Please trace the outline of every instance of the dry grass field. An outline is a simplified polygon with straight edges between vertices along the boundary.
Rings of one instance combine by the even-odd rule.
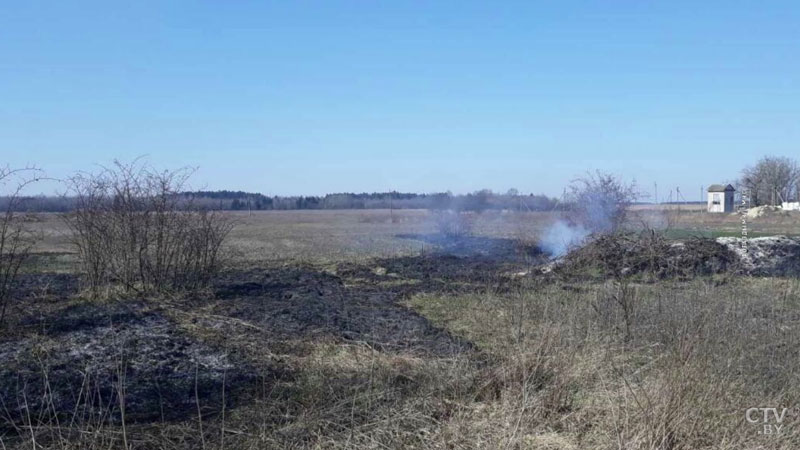
[[[762,278],[727,271],[688,277],[604,276],[588,273],[539,274],[538,268],[549,259],[536,248],[537,239],[559,213],[487,213],[471,217],[472,233],[448,240],[439,235],[435,216],[427,211],[362,211],[292,211],[231,214],[237,225],[230,237],[229,267],[207,291],[192,295],[91,298],[81,287],[67,231],[56,215],[39,215],[28,222],[43,238],[20,280],[7,325],[0,333],[0,448],[361,449],[367,448],[512,449],[792,449],[800,447],[800,284],[794,277]],[[742,225],[739,216],[652,208],[635,210],[629,225],[660,228],[671,238],[736,234]],[[798,216],[754,218],[747,226],[755,234],[798,234]],[[749,408],[787,408],[781,423],[771,416],[751,423],[746,413]]]
[[[312,210],[308,211],[284,211],[236,212],[226,213],[236,225],[229,241],[237,262],[250,263],[284,261],[312,261],[316,262],[354,260],[361,260],[370,258],[420,254],[436,245],[430,241],[438,232],[435,215],[425,210]],[[540,232],[557,218],[558,213],[502,213],[493,211],[474,216],[473,233],[477,237],[517,240],[533,240]],[[73,250],[70,245],[68,230],[58,214],[36,214],[29,223],[42,237],[35,250],[40,254],[68,256]]]
[[[286,260],[335,261],[404,255],[414,255],[424,251],[427,237],[438,233],[435,216],[426,210],[310,210],[306,211],[270,211],[226,213],[237,223],[230,241],[241,261],[253,262]],[[695,205],[683,206],[672,205],[644,206],[638,205],[631,208],[629,227],[636,228],[645,224],[675,237],[741,235],[741,217],[737,214],[709,214]],[[473,234],[478,237],[499,238],[534,242],[548,226],[561,217],[559,212],[489,212],[474,215]],[[38,253],[65,254],[71,251],[67,230],[58,214],[37,214],[30,225],[41,233],[42,239],[36,249]],[[746,219],[751,236],[774,235],[800,235],[800,213]]]

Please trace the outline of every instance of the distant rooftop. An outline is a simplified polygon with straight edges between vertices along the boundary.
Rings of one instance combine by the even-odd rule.
[[[708,187],[708,192],[720,192],[735,191],[735,188],[731,185],[730,184],[724,185],[718,184],[714,184]]]

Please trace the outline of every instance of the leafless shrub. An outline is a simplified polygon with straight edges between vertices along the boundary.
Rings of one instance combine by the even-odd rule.
[[[0,214],[0,329],[3,325],[12,288],[22,264],[28,256],[35,240],[33,234],[24,227],[24,220],[20,215],[15,213],[21,191],[25,186],[38,180],[40,173],[36,168],[29,168],[16,170],[6,167],[0,169],[0,186],[11,183],[11,191],[7,199],[6,209]]]
[[[571,222],[582,226],[593,233],[615,232],[621,228],[625,221],[628,208],[639,196],[635,183],[627,184],[615,175],[598,171],[573,180],[568,195]]]
[[[607,283],[595,294],[595,298],[589,302],[597,316],[599,323],[613,330],[627,341],[631,341],[637,313],[638,300],[638,289],[627,279],[616,281],[611,281]]]
[[[96,294],[103,288],[121,287],[127,292],[162,292],[196,289],[205,286],[220,268],[222,244],[232,227],[232,223],[219,214],[195,208],[190,199],[180,196],[192,172],[186,169],[158,172],[136,161],[130,164],[118,163],[95,174],[78,174],[70,180],[70,187],[76,199],[76,208],[73,214],[66,215],[89,288]]]

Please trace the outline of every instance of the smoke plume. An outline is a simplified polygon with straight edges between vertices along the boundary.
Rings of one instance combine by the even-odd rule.
[[[564,255],[571,249],[582,244],[590,234],[589,230],[580,225],[571,225],[564,221],[559,220],[549,227],[540,240],[540,246],[542,250],[548,253],[553,257],[560,257]]]
[[[541,239],[540,247],[555,257],[561,257],[574,247],[582,245],[591,233],[598,234],[613,233],[621,229],[626,220],[628,208],[639,196],[635,182],[627,183],[614,175],[596,171],[574,180],[569,188],[569,194],[565,197],[569,222],[557,221],[546,231]]]

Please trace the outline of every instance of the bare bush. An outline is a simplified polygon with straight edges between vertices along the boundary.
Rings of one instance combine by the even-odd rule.
[[[32,168],[15,170],[7,167],[0,169],[0,185],[11,184],[11,191],[7,198],[6,208],[0,216],[0,326],[2,328],[12,288],[22,264],[28,256],[34,243],[34,237],[23,225],[19,215],[15,214],[19,199],[19,195],[24,187],[38,179],[39,171]]]
[[[78,174],[70,180],[70,187],[76,199],[75,213],[66,216],[88,286],[96,295],[101,288],[120,286],[127,292],[163,292],[196,289],[205,286],[220,267],[222,245],[233,224],[220,214],[195,208],[190,200],[180,195],[192,172],[186,169],[159,172],[136,161],[130,164],[118,163],[95,174]]]
[[[614,175],[598,171],[574,180],[571,185],[568,198],[570,206],[571,221],[584,227],[592,233],[599,233],[614,232],[620,229],[625,221],[628,208],[639,196],[635,183],[628,184]]]

